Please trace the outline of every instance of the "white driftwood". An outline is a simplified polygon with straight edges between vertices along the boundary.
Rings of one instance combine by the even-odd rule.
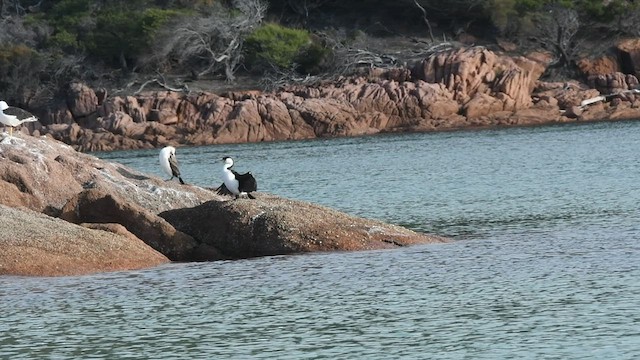
[[[181,88],[176,88],[168,86],[165,82],[163,82],[156,78],[149,80],[142,84],[139,89],[135,92],[134,91],[134,95],[137,95],[142,92],[145,87],[150,84],[155,82],[157,85],[170,91],[179,92],[189,92],[189,90],[186,84],[183,84]]]
[[[601,95],[588,99],[581,101],[580,106],[580,107],[584,107],[591,104],[602,101],[605,101],[611,98],[625,94],[640,94],[640,89],[632,89],[630,90],[626,90],[615,93],[605,95]]]
[[[599,96],[581,101],[580,106],[583,107],[600,101],[604,101],[606,100],[606,96],[601,95]]]

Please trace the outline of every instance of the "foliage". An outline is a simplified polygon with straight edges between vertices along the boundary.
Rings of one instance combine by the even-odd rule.
[[[35,96],[39,88],[39,83],[40,75],[45,68],[46,64],[42,56],[37,52],[23,44],[0,47],[0,97],[10,102],[18,104],[27,104],[31,98]]]
[[[53,35],[50,39],[49,44],[50,47],[59,47],[72,52],[84,50],[88,35],[94,26],[94,23],[91,4],[94,2],[90,0],[63,0],[55,3],[50,10],[45,13],[34,15],[38,20],[47,22],[54,30]]]
[[[510,19],[518,15],[515,7],[516,3],[516,0],[490,0],[489,14],[493,23],[496,27],[502,31],[506,29],[509,23]]]
[[[581,25],[577,10],[555,5],[550,6],[535,14],[534,18],[535,30],[532,32],[536,40],[544,47],[555,54],[556,58],[556,64],[568,70],[575,65],[576,55],[578,47],[576,37]]]
[[[124,69],[129,69],[128,63],[136,59],[149,48],[156,34],[163,25],[181,13],[175,10],[166,10],[151,8],[140,11],[135,11],[128,6],[111,6],[100,11],[97,16],[95,29],[92,34],[91,41],[87,44],[89,54],[101,57],[111,63],[118,64]]]
[[[75,34],[71,33],[66,30],[61,30],[56,33],[49,39],[49,43],[51,47],[60,49],[64,51],[71,51],[78,48],[79,46],[78,40]]]
[[[196,77],[214,73],[222,70],[226,79],[231,82],[235,79],[234,75],[242,59],[242,50],[245,39],[262,21],[267,8],[265,3],[260,0],[234,0],[229,8],[217,3],[206,9],[202,9],[204,15],[184,17],[174,22],[159,35],[151,56],[145,59],[146,66],[158,69],[164,69],[179,66],[190,72]]]
[[[288,28],[275,23],[267,23],[254,31],[246,40],[246,58],[248,66],[255,69],[262,69],[265,67],[276,66],[282,69],[293,69],[295,66],[295,60],[311,43],[310,34],[305,30]]]
[[[296,57],[295,62],[297,65],[297,69],[298,73],[316,75],[323,72],[328,67],[328,63],[333,53],[331,50],[316,41],[312,41],[308,46],[303,47]]]
[[[198,76],[223,74],[231,82],[237,70],[246,69],[257,72],[276,67],[278,71],[315,75],[336,68],[328,64],[343,59],[332,41],[317,38],[321,32],[331,33],[333,29],[354,33],[374,34],[374,28],[381,29],[378,33],[412,37],[416,31],[424,33],[424,26],[432,24],[439,34],[431,39],[428,45],[435,45],[436,39],[451,39],[460,31],[484,30],[478,37],[504,37],[520,45],[542,47],[553,52],[562,67],[571,66],[580,51],[580,39],[593,39],[593,35],[614,37],[621,35],[640,36],[640,2],[631,0],[399,0],[366,0],[350,2],[334,0],[16,0],[0,0],[0,91],[4,97],[23,103],[47,86],[56,86],[69,79],[98,78],[131,72],[161,72],[181,72]],[[360,54],[369,54],[365,43],[348,50]],[[266,16],[272,22],[261,25]]]

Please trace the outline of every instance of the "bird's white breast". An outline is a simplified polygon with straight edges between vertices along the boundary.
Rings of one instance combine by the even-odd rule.
[[[161,150],[159,157],[160,165],[162,169],[167,175],[172,176],[172,171],[169,163],[170,149],[165,148]]]
[[[223,176],[223,181],[228,190],[232,192],[233,194],[238,195],[239,193],[239,183],[235,178],[234,174],[228,169],[224,168],[223,171],[222,178]]]

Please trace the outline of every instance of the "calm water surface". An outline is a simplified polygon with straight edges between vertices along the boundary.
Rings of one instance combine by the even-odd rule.
[[[221,156],[234,156],[238,171],[252,170],[261,191],[327,205],[359,216],[373,218],[456,239],[455,243],[412,247],[398,250],[270,257],[240,261],[166,265],[154,269],[62,278],[0,277],[0,359],[128,358],[133,359],[168,358],[363,359],[640,359],[640,161],[640,121],[432,134],[390,135],[360,138],[179,148],[177,154],[185,181],[204,186],[218,186]],[[161,177],[156,150],[101,153],[97,155]]]

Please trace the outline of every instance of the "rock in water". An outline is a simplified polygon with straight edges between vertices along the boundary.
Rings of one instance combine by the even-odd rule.
[[[381,249],[420,244],[447,242],[446,238],[417,233],[407,229],[377,221],[355,217],[329,208],[305,202],[292,200],[261,193],[254,200],[210,201],[199,206],[166,211],[159,214],[177,229],[192,235],[205,249],[212,247],[220,251],[214,255],[224,254],[224,258],[244,258],[261,256],[324,251],[341,251]],[[206,257],[200,254],[201,258],[211,260]]]

